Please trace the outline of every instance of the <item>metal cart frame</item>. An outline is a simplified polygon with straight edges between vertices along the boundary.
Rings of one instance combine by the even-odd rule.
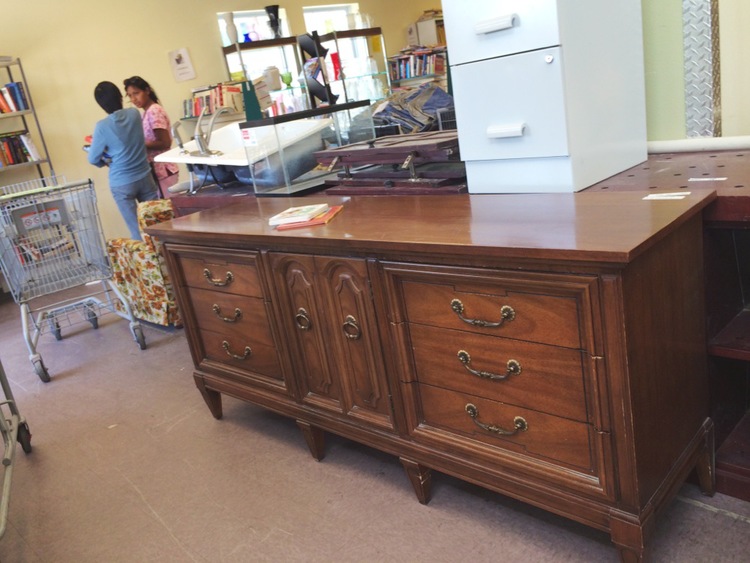
[[[29,353],[29,359],[41,380],[47,382],[51,379],[37,347],[39,337],[45,332],[51,332],[58,341],[62,339],[61,327],[85,321],[97,328],[100,315],[112,312],[128,320],[132,336],[142,351],[146,346],[142,328],[133,315],[129,302],[112,281],[112,273],[97,207],[93,182],[89,180],[66,183],[61,177],[47,177],[0,188],[0,265],[15,301],[20,305],[24,337]],[[61,299],[52,303],[43,297],[55,294]]]
[[[7,518],[10,498],[12,474],[14,466],[14,458],[16,442],[20,443],[24,452],[28,454],[32,451],[31,442],[31,435],[28,424],[20,414],[7,379],[2,363],[0,361],[0,383],[6,400],[0,401],[0,431],[4,444],[4,453],[1,461],[4,468],[2,491],[2,495],[0,499],[0,539],[4,535],[7,525]]]

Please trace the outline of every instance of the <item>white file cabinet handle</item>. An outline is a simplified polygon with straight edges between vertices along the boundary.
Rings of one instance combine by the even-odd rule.
[[[503,15],[479,22],[474,27],[475,35],[480,35],[487,34],[511,28],[515,26],[518,20],[517,13]]]
[[[520,137],[524,135],[526,124],[524,123],[513,123],[515,124],[493,125],[487,126],[486,133],[488,138],[493,139]]]

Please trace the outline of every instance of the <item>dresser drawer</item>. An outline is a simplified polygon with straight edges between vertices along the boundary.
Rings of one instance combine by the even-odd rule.
[[[458,65],[484,58],[496,57],[518,52],[527,51],[560,44],[557,0],[474,0],[470,4],[456,0],[443,0],[443,10],[451,65]]]
[[[232,366],[246,372],[248,377],[255,379],[260,375],[279,381],[284,380],[276,348],[239,333],[218,333],[207,330],[200,330],[200,339],[206,359],[225,365]]]
[[[268,346],[274,346],[274,342],[271,332],[265,304],[263,300],[259,298],[245,297],[192,288],[188,290],[198,326],[201,330],[207,330],[221,334],[242,336],[250,341]]]
[[[409,330],[418,382],[423,383],[585,422],[587,418],[583,363],[585,355],[577,350],[418,325],[412,325]]]
[[[183,270],[185,283],[189,287],[208,289],[217,292],[228,293],[253,297],[262,297],[262,289],[256,262],[258,257],[257,253],[249,253],[238,256],[223,257],[214,255],[207,255],[203,256],[193,253],[177,254],[177,256]]]
[[[549,48],[543,50],[486,60],[452,68],[454,95],[456,101],[456,117],[459,124],[459,143],[461,158],[465,161],[565,156],[569,153],[562,71],[562,54],[560,48]]]
[[[479,286],[465,284],[412,282],[407,280],[402,283],[407,319],[409,323],[426,325],[573,348],[581,348],[581,339],[577,301],[574,297],[527,292],[505,288],[501,285]]]
[[[592,428],[587,424],[527,409],[428,385],[419,385],[419,396],[421,415],[418,426],[412,431],[416,439],[423,437],[429,440],[450,440],[474,455],[484,452],[488,457],[493,455],[484,448],[477,447],[476,442],[480,442],[491,448],[529,456],[543,461],[562,465],[588,473],[594,472],[595,457],[592,451],[591,436]]]

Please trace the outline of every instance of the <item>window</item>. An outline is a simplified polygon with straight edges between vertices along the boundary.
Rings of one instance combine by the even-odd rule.
[[[317,31],[320,35],[336,30],[342,30],[353,29],[357,26],[357,22],[359,13],[359,7],[358,3],[349,3],[347,4],[338,4],[303,7],[303,15],[307,32]]]
[[[274,35],[268,24],[269,18],[265,10],[252,10],[248,11],[240,11],[230,12],[233,16],[233,20],[237,29],[239,42],[273,39]],[[225,16],[228,12],[217,13],[217,18],[223,46],[228,46],[232,44],[227,34]],[[279,8],[279,18],[281,25],[281,32],[282,36],[287,37],[291,34],[285,9]]]

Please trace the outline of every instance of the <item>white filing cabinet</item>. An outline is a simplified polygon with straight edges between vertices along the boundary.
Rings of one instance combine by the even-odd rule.
[[[640,0],[442,0],[461,156],[465,162],[470,193],[576,192],[647,159],[642,30]]]

